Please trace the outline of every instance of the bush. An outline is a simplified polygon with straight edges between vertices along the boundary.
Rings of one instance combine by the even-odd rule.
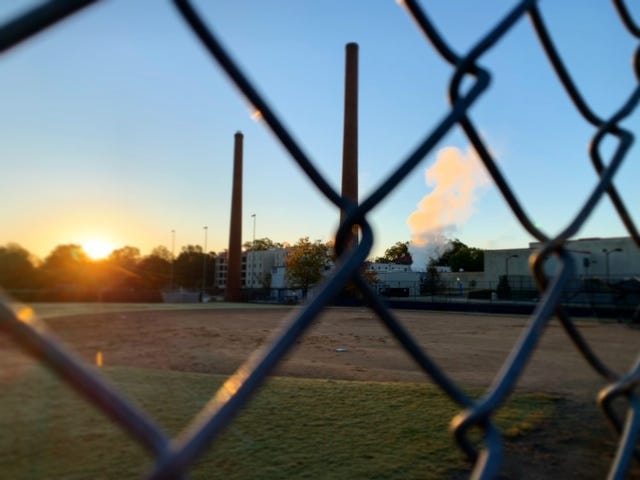
[[[489,289],[483,289],[479,290],[473,290],[468,292],[468,298],[471,299],[476,299],[489,300],[492,298],[493,290]]]
[[[497,295],[498,299],[511,299],[511,288],[508,282],[508,279],[506,275],[500,276],[500,278],[496,290]]]

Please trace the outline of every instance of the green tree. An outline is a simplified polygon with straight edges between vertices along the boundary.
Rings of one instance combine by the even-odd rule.
[[[285,262],[287,279],[290,285],[294,288],[301,288],[303,292],[303,297],[306,298],[309,287],[317,283],[322,279],[324,271],[330,266],[330,254],[329,247],[320,241],[311,242],[307,236],[299,239],[297,243],[289,248]]]
[[[153,249],[150,255],[144,257],[137,263],[137,269],[143,287],[151,289],[160,289],[164,288],[170,284],[171,260],[171,254],[166,247],[160,246]]]
[[[151,255],[166,260],[167,262],[171,262],[173,258],[172,254],[167,247],[163,246],[164,245],[159,245],[152,249],[150,256]]]
[[[398,241],[392,246],[386,249],[384,255],[375,259],[375,263],[393,263],[407,265],[411,265],[413,260],[409,250],[410,241],[402,242]]]
[[[255,241],[248,241],[243,244],[243,248],[248,251],[261,251],[268,250],[276,248],[283,248],[283,244],[279,242],[275,242],[270,239],[271,238],[266,237],[258,239],[255,239]]]
[[[201,246],[197,245],[187,245],[182,248],[180,253],[175,260],[174,268],[175,282],[179,286],[190,289],[196,289],[201,287],[203,266],[203,250]]]
[[[112,286],[123,287],[130,287],[134,288],[139,286],[143,283],[138,271],[138,265],[141,260],[140,251],[137,247],[127,246],[114,250],[104,262],[108,272],[108,281]]]
[[[125,246],[115,250],[113,250],[106,260],[128,268],[133,269],[140,259],[140,250],[136,247],[129,246]]]
[[[479,272],[484,271],[484,251],[478,248],[473,247],[469,247],[458,239],[455,239],[450,242],[450,247],[441,255],[437,258],[430,259],[430,265],[450,266],[452,271],[458,271],[462,270],[470,272]]]
[[[36,269],[32,255],[25,249],[19,245],[14,243],[10,243],[0,248],[0,286],[6,289],[34,288],[38,282],[36,274]]]
[[[427,293],[433,295],[437,294],[440,290],[442,286],[440,274],[435,266],[436,265],[429,265],[427,268],[426,274],[423,287],[423,293]]]
[[[500,275],[499,280],[496,290],[497,297],[500,299],[511,299],[511,288],[508,281],[508,277],[505,275]]]
[[[50,286],[54,286],[62,284],[67,285],[87,285],[90,281],[89,268],[91,261],[80,245],[72,244],[58,245],[45,259],[40,268],[45,283]]]
[[[200,289],[202,286],[202,281],[205,258],[202,247],[198,245],[189,245],[182,247],[181,252],[176,259],[174,264],[175,284],[190,289]],[[215,252],[209,252],[206,256],[206,277],[205,284],[211,286],[214,280],[215,258]]]

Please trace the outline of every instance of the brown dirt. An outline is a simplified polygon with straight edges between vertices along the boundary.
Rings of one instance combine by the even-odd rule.
[[[236,370],[254,350],[267,344],[294,310],[288,309],[209,310],[112,313],[47,319],[52,330],[86,360],[93,363],[97,351],[102,353],[104,364],[169,369],[183,371],[229,374]],[[556,393],[563,398],[558,403],[558,414],[548,426],[508,444],[504,469],[506,478],[604,478],[615,448],[615,439],[596,407],[594,400],[597,393],[605,384],[577,352],[558,323],[553,321],[547,329],[539,346],[518,385],[518,390]],[[399,381],[428,381],[426,377],[368,309],[333,308],[326,311],[273,373],[279,375],[356,380]],[[463,385],[485,387],[490,385],[526,324],[527,317],[474,315],[416,311],[396,311],[397,315],[430,356],[438,362],[451,377]],[[604,360],[617,371],[629,369],[639,352],[640,331],[616,324],[601,324],[594,320],[578,322],[580,329]],[[19,369],[24,357],[16,355],[7,337],[0,337],[0,363]],[[637,462],[631,478],[640,478]]]

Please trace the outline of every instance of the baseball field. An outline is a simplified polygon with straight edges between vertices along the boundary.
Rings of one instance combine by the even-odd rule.
[[[435,388],[371,312],[364,308],[329,308],[318,319],[236,421],[192,469],[193,478],[467,478],[471,465],[460,453],[447,430],[449,421],[460,409]],[[208,400],[227,375],[233,373],[254,350],[268,343],[294,309],[217,304],[193,306],[68,304],[35,305],[35,309],[57,336],[89,364],[99,363],[101,372],[173,434],[178,433]],[[7,335],[0,336],[0,428],[0,460],[7,478],[137,478],[152,466],[142,449],[32,359],[19,350]],[[506,436],[505,478],[604,478],[615,453],[616,437],[594,403],[597,393],[605,384],[577,352],[558,323],[553,320],[498,422]],[[454,380],[478,397],[491,383],[526,324],[528,317],[476,315],[406,310],[395,312],[409,331]],[[624,372],[634,362],[640,346],[640,330],[585,318],[576,324],[610,367]],[[640,478],[637,464],[631,478]]]

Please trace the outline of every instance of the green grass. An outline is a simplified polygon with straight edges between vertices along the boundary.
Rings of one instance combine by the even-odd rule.
[[[378,383],[280,378],[273,378],[268,383],[192,469],[193,479],[223,479],[333,478],[337,479],[444,478],[450,470],[467,469],[469,465],[454,444],[448,431],[449,421],[459,410],[433,386],[414,383]],[[41,367],[33,367],[12,378],[3,373],[0,397],[0,462],[3,478],[20,479],[119,479],[141,477],[151,466],[151,460],[137,444]],[[177,434],[201,408],[224,378],[210,375],[117,367],[104,369],[104,373],[131,398],[148,411],[166,431]],[[510,436],[524,435],[554,414],[553,397],[541,395],[519,395],[500,412],[499,425]]]
[[[95,302],[91,303],[81,302],[34,302],[29,304],[40,318],[44,319],[65,316],[79,316],[91,314],[123,313],[145,311],[173,311],[202,310],[257,309],[265,310],[270,309],[287,308],[286,306],[280,305],[225,302],[196,303],[107,303]]]

